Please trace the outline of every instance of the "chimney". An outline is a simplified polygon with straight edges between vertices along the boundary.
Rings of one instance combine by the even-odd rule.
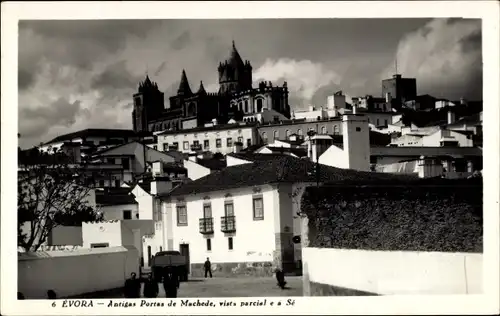
[[[453,111],[449,110],[447,114],[447,120],[448,124],[452,124],[455,123],[455,113]]]
[[[163,175],[163,162],[161,161],[154,161],[152,164],[152,170],[153,176],[159,176]]]
[[[391,93],[389,92],[387,92],[385,96],[386,103],[391,103],[392,99]]]
[[[364,116],[348,115],[343,115],[343,145],[344,159],[345,163],[344,168],[362,171],[370,171],[370,152],[369,129],[368,119]]]
[[[212,125],[215,126],[218,124],[217,119],[212,119]]]
[[[352,114],[357,114],[357,112],[359,104],[359,99],[357,98],[353,98],[352,101]]]
[[[150,187],[150,191],[151,195],[154,195],[161,194],[169,192],[172,188],[172,183],[168,177],[155,177],[152,182],[151,180]]]

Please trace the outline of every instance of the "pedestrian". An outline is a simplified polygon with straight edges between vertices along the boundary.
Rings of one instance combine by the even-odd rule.
[[[57,299],[57,296],[54,290],[49,290],[48,289],[47,294],[48,299],[54,300]]]
[[[207,259],[204,264],[205,278],[207,278],[207,274],[211,276],[209,277],[212,278],[211,263],[208,257],[207,258]]]
[[[136,273],[132,272],[130,278],[125,281],[125,285],[124,290],[125,298],[140,298],[140,294],[141,286],[140,280],[137,278]]]
[[[176,298],[177,296],[177,290],[179,286],[179,282],[177,274],[173,271],[173,268],[169,266],[164,268],[163,279],[163,284],[165,292],[167,298]]]
[[[284,276],[284,272],[280,269],[278,267],[275,271],[277,282],[277,284],[281,289],[285,289],[285,285],[288,283],[285,280]]]
[[[144,297],[149,298],[155,298],[158,296],[159,290],[158,283],[153,277],[152,273],[151,272],[148,276],[148,277],[144,284]]]

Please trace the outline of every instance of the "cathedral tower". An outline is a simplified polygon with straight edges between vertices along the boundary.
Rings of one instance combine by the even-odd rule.
[[[252,89],[252,66],[247,59],[244,63],[238,52],[233,41],[230,55],[226,61],[220,63],[218,68],[220,89],[219,87],[219,94],[228,95],[235,93]]]
[[[164,93],[159,90],[157,83],[151,81],[148,75],[147,75],[144,81],[139,83],[138,92],[133,95],[134,104],[132,113],[133,127],[134,131],[148,131],[148,121],[152,120],[160,116],[164,108]]]

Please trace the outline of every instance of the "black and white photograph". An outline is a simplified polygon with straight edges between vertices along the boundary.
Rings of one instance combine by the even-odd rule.
[[[498,54],[493,81],[486,79],[486,25],[480,15],[420,16],[280,17],[215,18],[207,16],[155,18],[146,16],[102,18],[44,18],[18,18],[16,32],[17,78],[13,104],[5,102],[2,82],[2,264],[13,266],[8,291],[17,290],[17,306],[36,299],[50,314],[65,306],[98,308],[93,313],[131,312],[158,313],[158,306],[166,308],[176,302],[177,314],[199,312],[220,314],[225,306],[263,313],[312,313],[303,303],[318,297],[372,299],[389,296],[446,298],[491,297],[498,288],[498,191],[498,164],[498,155],[498,141],[498,131],[485,128],[498,113],[498,86],[484,89],[490,83],[498,83]],[[188,10],[198,5],[222,8],[225,2],[201,3],[176,3]],[[482,307],[498,307],[498,297]],[[378,2],[384,9],[397,2]],[[238,3],[227,2],[232,10],[238,11]],[[497,249],[487,256],[486,244]],[[17,256],[12,245],[17,232]],[[2,291],[8,287],[2,271]],[[13,136],[7,145],[5,129]],[[169,3],[155,3],[167,11]],[[12,235],[6,241],[6,223]],[[2,79],[15,76],[2,71]],[[485,281],[496,276],[495,285]],[[277,8],[270,2],[258,5]],[[228,308],[222,313],[239,313]]]

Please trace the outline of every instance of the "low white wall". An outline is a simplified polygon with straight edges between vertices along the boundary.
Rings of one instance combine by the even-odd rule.
[[[348,250],[324,248],[306,248],[302,250],[303,269],[303,273],[308,281],[366,292],[376,293],[381,295],[408,294],[482,294],[482,254],[466,253],[423,252],[393,251]]]
[[[139,255],[136,248],[114,247],[108,248],[82,249],[74,251],[63,251],[28,253],[18,253],[18,291],[23,293],[27,299],[41,299],[46,298],[48,289],[54,290],[59,298],[123,287],[126,279],[132,272],[138,273],[139,263]]]

